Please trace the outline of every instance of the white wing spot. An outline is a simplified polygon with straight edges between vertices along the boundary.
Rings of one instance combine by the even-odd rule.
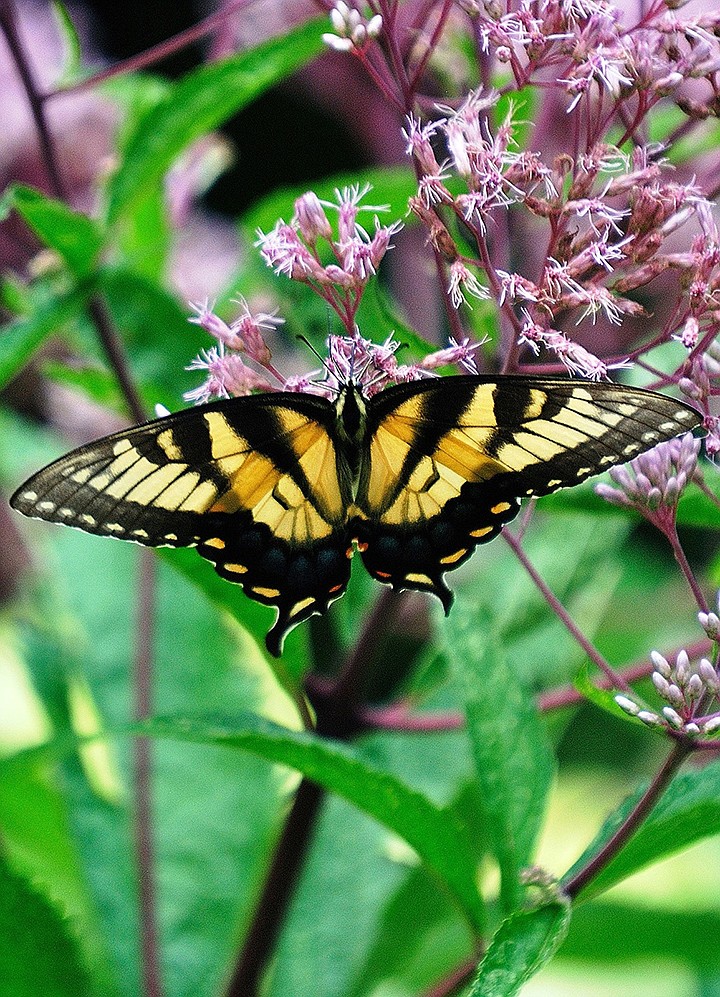
[[[74,510],[68,507],[63,507],[58,510],[57,515],[63,518],[72,518],[75,514]]]
[[[138,528],[131,531],[131,536],[138,537],[142,539],[149,539],[149,534],[143,529]]]
[[[600,459],[599,464],[604,465],[615,463],[618,459],[616,454],[607,454]]]
[[[643,434],[642,439],[643,442],[651,442],[658,439],[658,433],[652,430]]]
[[[578,477],[591,474],[594,468],[588,467],[578,468],[577,475]]]
[[[636,452],[641,449],[641,444],[637,442],[634,442],[627,445],[623,450],[623,454],[628,455]]]
[[[37,504],[37,510],[43,512],[50,512],[54,511],[56,507],[55,503],[51,501],[45,500]]]
[[[79,516],[79,519],[87,525],[93,526],[97,525],[96,520],[91,514],[84,513]]]
[[[675,422],[671,421],[668,421],[660,424],[659,429],[664,432],[668,432],[677,429]]]
[[[33,502],[37,500],[38,496],[37,492],[30,490],[22,493],[21,498],[29,502]]]
[[[693,417],[693,413],[685,409],[676,411],[675,418],[679,421],[686,421]]]
[[[169,541],[177,541],[178,538],[176,534],[172,533],[169,533],[165,535],[164,539],[165,539]]]
[[[103,527],[106,531],[116,533],[125,533],[125,527],[118,523],[104,523]]]
[[[552,479],[547,482],[547,486],[550,488],[556,488],[562,485],[562,479]],[[532,494],[529,491],[528,494]]]
[[[132,445],[129,439],[125,438],[115,443],[113,447],[113,454],[118,456],[130,449]]]

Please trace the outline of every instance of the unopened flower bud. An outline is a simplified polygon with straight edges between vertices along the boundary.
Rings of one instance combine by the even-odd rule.
[[[662,711],[663,715],[670,724],[672,726],[677,729],[682,729],[684,723],[680,715],[672,708],[668,706],[669,707],[664,707]]]
[[[688,681],[686,691],[687,696],[692,702],[696,702],[702,695],[705,689],[704,683],[698,674],[693,674]]]
[[[699,663],[698,668],[698,673],[702,680],[711,692],[716,692],[720,687],[720,679],[715,669],[711,663],[707,658],[702,658]]]
[[[669,698],[669,683],[659,672],[654,671],[651,676],[653,684],[660,696],[666,699]]]
[[[689,658],[686,650],[682,649],[677,654],[675,669],[678,680],[683,685],[689,674],[690,665],[689,664]]]
[[[710,639],[716,641],[720,639],[720,618],[713,612],[709,613],[699,612],[698,619],[702,628],[703,628]]]
[[[711,734],[717,732],[720,728],[720,716],[716,716],[706,721],[702,726],[703,732],[707,734]]]
[[[678,685],[674,683],[669,683],[667,690],[667,699],[676,706],[681,707],[683,706],[685,702],[683,694]]]
[[[614,698],[618,706],[625,712],[633,716],[637,716],[640,711],[640,707],[632,700],[622,695],[616,695]]]
[[[314,192],[308,191],[295,201],[295,218],[301,234],[307,243],[314,244],[320,236],[328,241],[332,235],[332,229],[322,204]]]
[[[657,714],[650,711],[642,710],[636,714],[636,717],[648,726],[658,726],[663,725],[663,721]]]
[[[650,654],[651,659],[656,669],[665,679],[669,680],[672,675],[672,670],[670,665],[666,658],[653,649]]]

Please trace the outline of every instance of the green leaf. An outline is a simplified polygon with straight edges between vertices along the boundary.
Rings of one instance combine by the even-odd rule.
[[[600,688],[591,681],[588,666],[584,664],[574,681],[575,688],[589,701],[599,708],[616,718],[643,728],[647,730],[653,730],[640,720],[621,709],[614,697],[618,694],[618,690]],[[658,733],[664,734],[664,729],[658,727]]]
[[[678,906],[667,907],[667,899],[660,898],[654,903],[651,890],[638,894],[636,903],[627,898],[620,901],[592,901],[575,906],[569,932],[561,950],[560,959],[626,966],[630,962],[645,965],[665,966],[668,961],[677,960],[691,965],[700,971],[717,975],[720,971],[720,946],[707,942],[720,936],[720,916],[713,892],[707,904],[698,903],[698,898],[686,895],[679,880],[675,899]]]
[[[282,658],[277,659],[267,654],[264,641],[265,634],[272,624],[273,611],[248,598],[239,585],[231,584],[225,579],[218,575],[211,564],[198,556],[196,551],[189,549],[158,548],[157,554],[185,576],[190,583],[201,591],[212,604],[228,613],[254,640],[258,648],[257,653],[262,656],[282,687],[295,702],[302,693],[298,682],[311,665],[307,645],[307,628],[297,628],[289,634],[284,646]]]
[[[720,762],[715,761],[700,770],[683,773],[674,780],[647,819],[618,855],[584,888],[580,896],[584,900],[598,895],[639,870],[680,850],[703,838],[720,832]],[[594,841],[562,879],[568,881],[595,856],[621,825],[643,794],[645,787],[641,787],[608,818]]]
[[[553,777],[554,765],[544,729],[531,698],[503,653],[501,641],[490,614],[473,612],[473,604],[461,596],[447,625],[447,655],[460,675],[469,735],[476,766],[476,774],[493,849],[501,870],[501,898],[506,911],[516,908],[521,900],[520,871],[530,862],[536,837],[544,816],[547,795]]]
[[[20,185],[13,185],[6,190],[0,201],[0,218],[5,216],[11,208],[15,209],[44,244],[58,253],[76,277],[85,278],[93,271],[102,246],[102,235],[97,223],[82,213],[74,211],[64,203],[49,197],[32,188]]]
[[[82,62],[82,49],[78,33],[65,4],[60,0],[52,0],[52,6],[55,17],[64,46],[64,64],[59,77],[54,83],[54,87],[58,88],[78,77]]]
[[[73,937],[69,924],[43,894],[10,868],[0,853],[0,997],[36,997],[41,994],[45,997],[85,997],[93,992],[93,986],[80,957],[77,940]]]
[[[570,904],[555,901],[531,910],[516,912],[503,922],[493,938],[486,954],[480,965],[478,975],[471,986],[468,997],[512,997],[520,991],[521,987],[551,959],[567,934],[570,918]]]
[[[182,392],[195,384],[185,369],[198,351],[209,344],[209,338],[198,327],[188,322],[188,314],[169,293],[141,274],[125,267],[104,267],[99,273],[99,286],[103,294],[114,325],[123,338],[131,360],[134,377],[141,386],[149,407],[159,402],[172,411],[181,407]]]
[[[248,714],[231,722],[207,723],[192,720],[156,718],[134,728],[135,732],[205,744],[215,744],[244,749],[271,761],[289,766],[350,802],[402,837],[438,876],[458,902],[472,924],[479,929],[484,919],[483,906],[475,885],[476,863],[471,842],[464,827],[447,808],[437,806],[424,795],[371,763],[359,752],[343,744],[324,739],[310,733],[292,731],[253,715]]]
[[[157,916],[166,992],[175,996],[212,997],[220,993],[244,930],[252,916],[270,845],[275,839],[295,777],[260,759],[225,749],[167,741],[151,744],[153,817],[156,868],[163,885],[157,892]],[[126,725],[132,712],[136,603],[139,548],[29,521],[24,534],[37,546],[35,562],[42,567],[47,599],[33,599],[34,617],[24,629],[25,658],[57,732],[78,743],[66,721],[63,727],[55,687],[75,675],[82,675],[102,727]],[[140,993],[137,876],[133,861],[134,744],[126,738],[89,745],[93,751],[70,752],[56,769],[70,819],[72,837],[123,996]],[[298,717],[246,635],[174,571],[158,563],[155,597],[153,694],[164,707],[186,713],[196,710],[259,710],[289,725]],[[99,793],[97,750],[112,762],[121,791],[113,797]]]
[[[115,376],[105,369],[89,366],[71,366],[63,362],[52,360],[45,360],[42,364],[42,372],[50,379],[58,383],[67,385],[77,389],[94,401],[117,411],[122,411],[125,401]]]
[[[87,302],[88,292],[81,289],[62,295],[52,295],[37,304],[31,313],[12,322],[0,331],[0,388],[7,384],[31,358],[33,354],[49,336],[60,331],[66,323],[78,317],[83,311]]]
[[[281,38],[274,38],[251,50],[201,68],[187,75],[171,88],[167,96],[141,118],[126,144],[123,163],[108,185],[108,219],[112,223],[133,208],[138,199],[147,195],[148,188],[158,186],[168,169],[182,150],[195,140],[218,126],[266,90],[298,69],[322,50],[319,22],[314,21],[305,24]]]

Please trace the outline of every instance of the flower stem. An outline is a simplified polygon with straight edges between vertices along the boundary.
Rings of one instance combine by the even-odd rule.
[[[143,997],[161,997],[163,992],[157,932],[154,869],[154,852],[152,830],[152,781],[150,743],[147,737],[136,737],[134,744],[135,791],[133,828],[138,881],[142,987]],[[152,714],[152,676],[155,593],[155,558],[150,550],[144,549],[141,553],[137,628],[134,670],[134,713],[136,721],[147,720]]]
[[[521,545],[513,535],[507,531],[503,531],[501,535],[512,549],[552,609],[587,655],[607,677],[613,687],[629,691],[629,684],[610,665],[576,625],[565,608],[546,584],[527,557]]]
[[[648,816],[684,761],[693,750],[693,744],[689,741],[684,739],[676,741],[667,758],[640,799],[611,837],[587,864],[562,885],[565,893],[571,899],[575,899],[582,890],[601,872],[607,867]]]

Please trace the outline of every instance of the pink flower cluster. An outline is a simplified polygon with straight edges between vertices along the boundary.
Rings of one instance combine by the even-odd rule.
[[[336,203],[322,201],[311,191],[296,200],[294,217],[289,224],[280,219],[269,233],[258,232],[257,244],[266,263],[278,273],[311,286],[336,311],[349,335],[353,334],[357,309],[367,283],[375,274],[386,252],[392,247],[390,238],[403,226],[399,221],[386,226],[381,225],[377,216],[385,207],[361,205],[362,200],[371,188],[367,185],[336,191]],[[360,212],[374,212],[374,230],[371,236],[359,220]],[[337,235],[327,216],[326,208],[337,212]],[[329,263],[323,262],[323,251],[329,248],[334,261]]]

